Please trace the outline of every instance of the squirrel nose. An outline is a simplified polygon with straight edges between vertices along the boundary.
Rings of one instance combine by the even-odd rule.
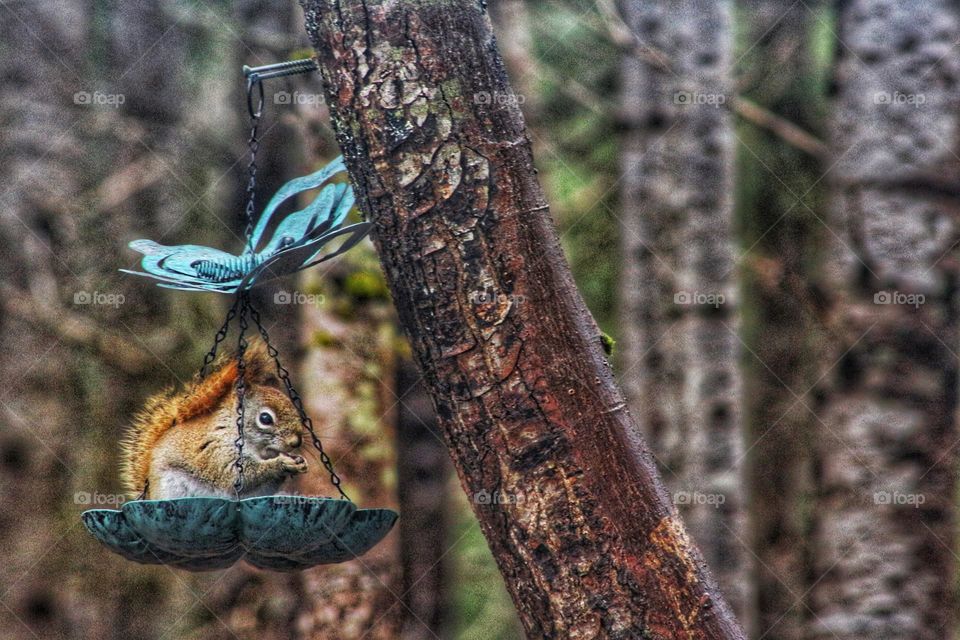
[[[302,437],[300,434],[296,434],[288,439],[288,443],[291,448],[297,448],[301,446],[302,442]]]

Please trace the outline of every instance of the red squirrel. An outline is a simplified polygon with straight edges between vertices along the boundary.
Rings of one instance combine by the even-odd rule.
[[[182,391],[170,388],[149,398],[122,441],[121,471],[123,486],[130,496],[145,499],[168,499],[197,496],[235,497],[237,418],[237,394],[238,367],[235,357],[222,358],[206,377],[196,380]],[[243,486],[240,497],[275,494],[286,478],[307,471],[307,463],[303,457],[294,453],[302,444],[303,430],[296,408],[282,389],[263,342],[256,341],[245,352]]]

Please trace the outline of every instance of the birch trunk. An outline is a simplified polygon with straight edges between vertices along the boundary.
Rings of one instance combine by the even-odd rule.
[[[941,0],[927,2],[856,0],[841,4],[833,135],[835,157],[832,231],[837,235],[830,272],[830,290],[836,292],[832,314],[838,343],[822,363],[826,383],[816,410],[820,418],[817,455],[820,474],[812,544],[814,559],[809,638],[923,640],[950,637],[954,631],[956,458],[957,428],[958,262],[955,248],[959,239],[957,189],[960,164],[955,154],[959,136],[960,17],[955,3]]]
[[[622,153],[623,180],[621,237],[624,265],[621,280],[623,377],[629,403],[645,430],[671,492],[730,604],[741,620],[747,620],[751,596],[741,414],[741,376],[738,367],[740,349],[732,231],[733,120],[725,104],[731,100],[732,2],[708,0],[630,0],[622,4],[625,21],[638,41],[659,52],[654,59],[628,55],[623,64],[623,117],[627,124]]]

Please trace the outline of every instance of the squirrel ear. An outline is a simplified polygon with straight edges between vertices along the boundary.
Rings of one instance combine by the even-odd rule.
[[[279,387],[280,382],[276,373],[276,367],[268,352],[266,345],[261,339],[251,341],[244,354],[246,377],[248,383]]]

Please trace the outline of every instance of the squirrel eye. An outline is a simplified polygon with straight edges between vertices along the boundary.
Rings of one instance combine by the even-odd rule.
[[[275,417],[272,411],[268,410],[262,410],[258,416],[258,423],[262,426],[272,426],[275,422]]]

